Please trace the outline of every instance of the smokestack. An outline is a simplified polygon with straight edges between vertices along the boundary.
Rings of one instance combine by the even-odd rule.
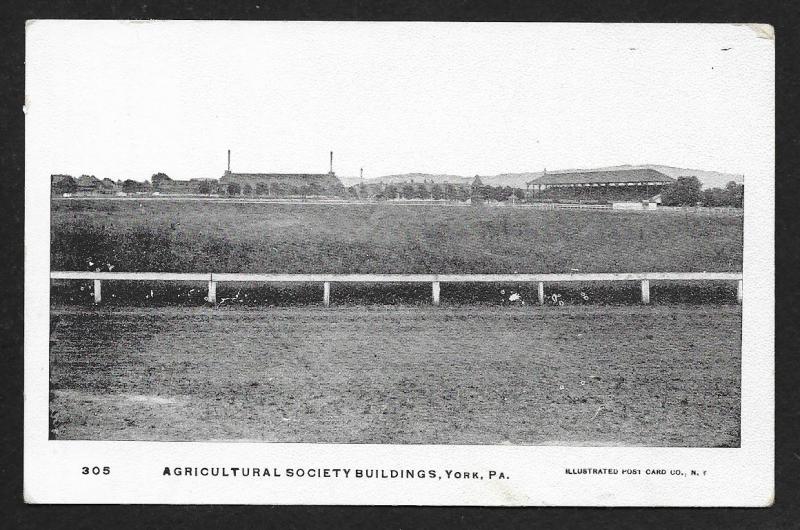
[[[333,173],[333,151],[330,151],[330,173]]]
[[[360,177],[362,181],[363,179],[363,168],[360,168]]]
[[[231,151],[230,148],[229,150],[228,148],[227,155],[227,171],[230,172]]]

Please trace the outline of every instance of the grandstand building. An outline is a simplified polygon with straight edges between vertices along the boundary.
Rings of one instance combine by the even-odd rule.
[[[545,170],[543,175],[526,183],[528,197],[540,199],[554,199],[600,201],[633,201],[649,199],[661,193],[664,187],[673,183],[674,179],[654,169],[644,168],[642,169],[631,169],[550,173]]]

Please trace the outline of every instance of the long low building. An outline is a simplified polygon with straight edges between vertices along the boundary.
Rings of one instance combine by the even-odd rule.
[[[249,194],[272,196],[303,195],[321,195],[336,196],[345,194],[344,187],[333,171],[333,152],[330,153],[330,169],[328,173],[315,174],[311,173],[295,174],[269,173],[235,173],[230,171],[230,149],[228,155],[228,168],[224,173],[219,182],[220,191],[229,195],[251,195]]]
[[[288,174],[266,173],[235,173],[226,171],[219,181],[224,191],[230,194],[286,195],[295,194],[337,195],[342,193],[343,186],[339,180],[333,173],[321,174]]]

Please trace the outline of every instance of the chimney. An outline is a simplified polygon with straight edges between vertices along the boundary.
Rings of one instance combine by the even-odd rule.
[[[362,181],[363,179],[363,168],[360,168],[360,177]]]
[[[227,171],[230,172],[231,151],[230,148],[229,150],[228,148],[227,155]]]
[[[330,151],[330,173],[333,174],[333,151]]]

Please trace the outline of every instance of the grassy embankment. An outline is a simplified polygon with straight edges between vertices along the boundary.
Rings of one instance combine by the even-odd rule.
[[[52,270],[86,270],[111,264],[115,271],[350,273],[452,273],[698,271],[736,271],[742,268],[742,216],[667,215],[596,211],[544,211],[520,209],[379,205],[234,204],[220,203],[53,201],[51,222]],[[110,284],[104,287],[104,296],[142,302],[154,287],[154,296],[165,303],[203,303],[199,284],[195,293],[174,285]],[[334,300],[355,302],[378,295],[384,301],[424,301],[429,295],[429,286],[334,286]],[[716,284],[672,287],[653,284],[653,301],[678,298],[729,299],[733,292],[731,286]],[[298,286],[289,290],[266,286],[245,286],[250,300],[267,300],[277,304],[293,301],[318,301],[320,286]],[[536,298],[529,286],[443,286],[443,300],[479,301],[496,299],[501,287],[524,292],[523,297]],[[567,298],[577,298],[579,289],[590,288],[607,302],[636,300],[636,284],[560,287]],[[57,285],[53,295],[76,301],[91,298],[86,286],[79,292],[74,284]],[[221,284],[220,297],[233,296],[239,287]]]

